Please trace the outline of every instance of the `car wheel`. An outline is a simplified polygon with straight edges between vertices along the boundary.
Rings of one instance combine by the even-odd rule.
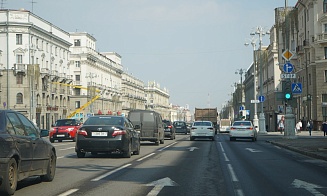
[[[214,140],[215,142],[215,137],[214,136],[211,138],[213,142]]]
[[[161,141],[160,139],[160,144],[164,144],[164,139],[162,139]]]
[[[49,182],[53,180],[55,175],[56,165],[56,157],[53,151],[51,151],[49,162],[47,168],[47,172],[46,174],[41,176],[41,180],[47,182]]]
[[[51,139],[50,137],[50,142],[53,143],[54,143],[54,139]]]
[[[256,138],[254,136],[252,139],[252,142],[255,142],[256,140]]]
[[[194,137],[191,136],[190,139],[190,141],[194,141]]]
[[[77,152],[77,157],[80,158],[84,158],[86,153],[84,152],[79,151],[81,150],[77,150],[76,154]]]
[[[234,141],[236,139],[231,137],[230,136],[230,141]]]
[[[133,152],[134,155],[139,155],[140,153],[140,142],[138,142],[138,146],[136,151]]]
[[[76,142],[76,137],[73,137],[73,142]]]
[[[159,146],[159,141],[157,141],[159,140],[155,141],[155,145]]]
[[[131,156],[131,142],[129,142],[128,147],[128,149],[127,150],[123,152],[123,157],[126,158],[130,158]]]
[[[7,166],[7,170],[4,175],[2,183],[0,187],[0,191],[1,193],[5,193],[7,195],[13,195],[17,187],[18,173],[17,168],[17,164],[15,159],[11,158]]]
[[[174,135],[171,135],[170,139],[173,140],[174,140]]]

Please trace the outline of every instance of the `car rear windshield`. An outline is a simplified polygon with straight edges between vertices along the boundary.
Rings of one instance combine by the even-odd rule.
[[[174,122],[174,126],[185,126],[187,124],[184,122]]]
[[[235,122],[234,121],[233,126],[251,126],[251,122]]]
[[[194,122],[193,126],[212,126],[210,122]]]
[[[86,120],[84,124],[85,125],[118,125],[123,126],[124,122],[124,119],[121,117],[114,117],[108,116],[110,117],[91,117]]]
[[[66,119],[62,120],[57,120],[55,126],[76,126],[77,122],[76,124],[76,120],[72,119]]]

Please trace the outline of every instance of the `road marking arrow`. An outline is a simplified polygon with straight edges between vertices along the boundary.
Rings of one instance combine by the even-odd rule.
[[[262,152],[262,151],[250,148],[245,148],[245,149],[250,151],[251,152]]]
[[[295,188],[303,188],[310,192],[313,195],[320,196],[325,195],[316,190],[318,188],[324,188],[324,187],[314,184],[303,181],[296,179],[295,179],[292,184]]]
[[[194,151],[196,149],[200,149],[196,147],[191,147],[186,149],[191,149],[188,151]]]
[[[163,187],[168,186],[180,186],[177,183],[170,179],[170,178],[167,177],[156,181],[154,181],[146,185],[147,186],[154,186],[154,188],[146,195],[149,196],[157,196],[162,189]]]

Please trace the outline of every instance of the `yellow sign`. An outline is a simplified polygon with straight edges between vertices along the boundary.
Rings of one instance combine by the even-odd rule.
[[[291,60],[291,58],[295,55],[293,53],[288,50],[287,50],[283,52],[282,56],[285,60],[289,61],[287,60]]]

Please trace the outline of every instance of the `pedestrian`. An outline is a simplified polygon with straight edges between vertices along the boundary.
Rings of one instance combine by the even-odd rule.
[[[324,136],[326,136],[327,132],[327,121],[325,121],[326,122],[323,122],[322,127],[323,133],[324,131]]]
[[[301,119],[297,122],[296,127],[296,132],[299,133],[300,133],[302,128],[302,124]]]
[[[284,131],[285,126],[284,125],[284,116],[282,116],[278,123],[278,129],[281,133],[281,135]]]
[[[310,119],[307,124],[307,127],[306,125],[308,132],[309,130],[309,134],[311,137],[312,127],[313,129],[313,124],[312,119]]]

